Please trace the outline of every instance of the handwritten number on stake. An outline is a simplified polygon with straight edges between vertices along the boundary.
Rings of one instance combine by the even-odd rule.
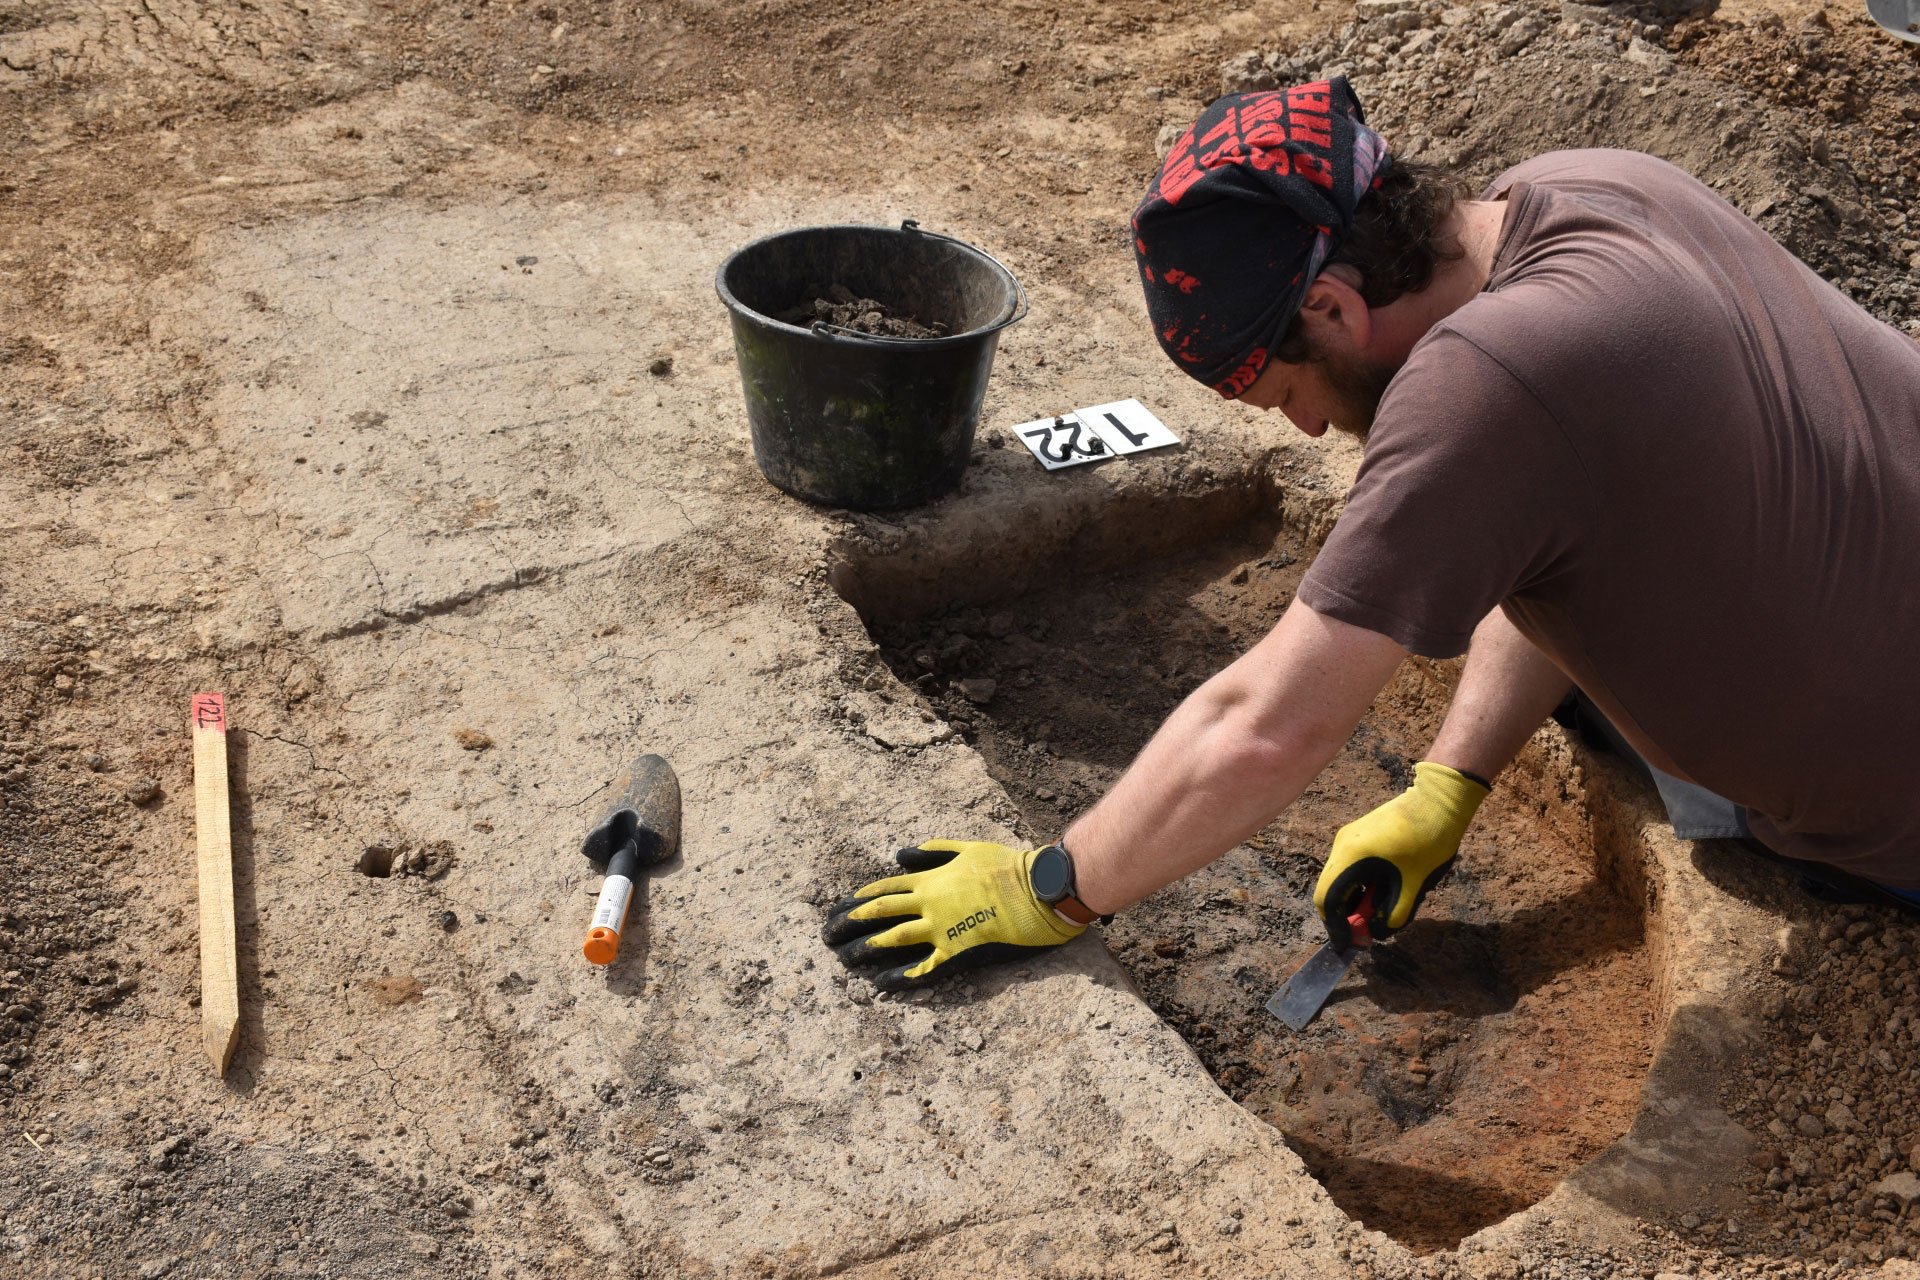
[[[195,694],[190,704],[192,724],[195,729],[209,729],[224,733],[227,729],[223,695],[216,693]]]

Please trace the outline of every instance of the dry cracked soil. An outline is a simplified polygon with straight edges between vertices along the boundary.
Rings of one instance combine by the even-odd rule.
[[[1355,969],[1305,1035],[1286,1034],[1260,1004],[1316,941],[1303,900],[1333,829],[1402,786],[1458,671],[1410,661],[1316,788],[1262,834],[1083,941],[1029,965],[902,1001],[841,970],[816,939],[820,908],[924,836],[1043,839],[1100,793],[1168,708],[1276,619],[1339,509],[1354,448],[1298,442],[1179,378],[1147,334],[1123,227],[1161,147],[1218,92],[1345,71],[1396,148],[1484,178],[1552,146],[1637,146],[1686,165],[1886,321],[1920,335],[1920,59],[1850,4],[1741,0],[1720,7],[1387,0],[1048,6],[1025,0],[455,3],[0,3],[0,884],[0,1273],[25,1276],[908,1276],[1309,1277],[1920,1276],[1920,1040],[1913,921],[1809,897],[1789,874],[1724,845],[1676,842],[1627,768],[1552,724],[1527,747],[1417,928]],[[912,219],[987,247],[1029,286],[1033,313],[1002,341],[969,471],[958,495],[917,511],[862,515],[794,502],[757,474],[714,268],[748,239],[794,225]],[[202,1054],[187,698],[210,687],[228,694],[243,1024],[224,1081]],[[577,848],[614,775],[643,751],[672,759],[686,795],[683,854],[644,878],[618,964],[596,971],[578,953],[598,881]],[[1047,477],[1011,440],[1009,425],[1130,395],[1176,426],[1181,447]]]

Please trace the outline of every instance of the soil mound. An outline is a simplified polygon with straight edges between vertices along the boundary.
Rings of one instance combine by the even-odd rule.
[[[1726,1237],[1731,1229],[1779,1254],[1872,1264],[1920,1252],[1920,1233],[1913,1216],[1920,1192],[1920,1020],[1916,1015],[1914,957],[1920,945],[1920,921],[1860,905],[1825,909],[1810,900],[1798,904],[1802,918],[1773,967],[1782,984],[1762,1002],[1767,1034],[1746,1075],[1728,1083],[1726,1106],[1760,1138],[1749,1180],[1752,1224],[1730,1224],[1690,1213],[1681,1227],[1698,1238]]]
[[[1286,49],[1243,53],[1223,63],[1223,92],[1273,87],[1334,74],[1353,76],[1375,125],[1401,156],[1453,166],[1476,184],[1543,150],[1614,146],[1658,154],[1703,179],[1807,263],[1883,319],[1920,337],[1920,229],[1912,221],[1919,206],[1920,62],[1909,47],[1880,33],[1863,10],[1820,10],[1793,26],[1772,13],[1729,24],[1696,19],[1652,20],[1630,8],[1526,3],[1465,7],[1432,0],[1361,0],[1355,21]]]
[[[924,324],[914,317],[897,315],[891,307],[877,300],[857,296],[843,285],[835,284],[827,287],[826,295],[780,315],[778,319],[785,323],[806,326],[819,322],[873,336],[923,339],[947,336],[946,326],[938,323]]]

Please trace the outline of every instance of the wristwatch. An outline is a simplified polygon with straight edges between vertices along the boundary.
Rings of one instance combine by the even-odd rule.
[[[1029,867],[1029,884],[1037,900],[1050,906],[1065,919],[1084,926],[1099,918],[1104,923],[1112,919],[1111,915],[1099,917],[1075,896],[1075,876],[1071,855],[1062,843],[1058,842],[1039,849]]]

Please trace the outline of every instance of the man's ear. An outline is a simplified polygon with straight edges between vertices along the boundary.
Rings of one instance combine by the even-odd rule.
[[[1319,352],[1333,351],[1348,354],[1365,351],[1373,337],[1373,318],[1371,310],[1358,292],[1358,276],[1342,264],[1335,264],[1322,271],[1311,284],[1301,304],[1300,313],[1312,349]]]

